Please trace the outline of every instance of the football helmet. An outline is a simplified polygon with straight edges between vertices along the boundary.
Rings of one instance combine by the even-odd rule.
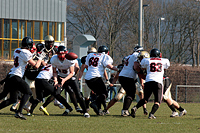
[[[97,53],[97,52],[96,48],[92,47],[90,47],[87,52],[87,54],[92,53]]]
[[[159,59],[160,55],[160,50],[156,48],[155,48],[151,50],[150,53],[150,57],[158,57]]]
[[[142,46],[137,46],[134,48],[134,52],[143,51],[144,50]]]
[[[127,60],[128,56],[124,56],[126,57],[123,57],[122,62],[122,64],[125,64]]]
[[[49,35],[47,35],[44,40],[45,40],[45,47],[47,51],[47,52],[53,49],[54,45],[54,40],[53,36]]]
[[[30,37],[24,37],[22,41],[22,47],[25,48],[29,48],[27,49],[31,50],[33,46],[33,39]]]
[[[36,46],[37,50],[37,52],[42,52],[42,51],[44,48],[44,44],[40,43],[39,42]]]
[[[59,46],[56,53],[57,53],[59,60],[61,60],[62,61],[66,59],[65,56],[68,52],[69,51],[67,51],[65,46]]]
[[[141,61],[143,58],[150,58],[150,56],[148,52],[146,51],[141,51],[138,56],[137,58]]]
[[[98,53],[103,53],[108,54],[109,53],[108,48],[107,46],[103,45],[98,48]]]

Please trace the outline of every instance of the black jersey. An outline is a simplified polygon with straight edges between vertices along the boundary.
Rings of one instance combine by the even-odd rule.
[[[81,63],[84,64],[85,64],[86,60],[86,57],[88,56],[83,56],[81,59]]]
[[[25,77],[31,80],[35,80],[35,79],[39,73],[41,68],[44,67],[42,65],[38,68],[36,68],[32,66],[29,64],[26,66],[26,69],[24,75],[25,76],[27,76]],[[34,54],[33,59],[36,63],[38,61],[38,57],[35,55]]]
[[[117,67],[119,71],[119,73],[120,73],[124,66],[123,64],[119,64]]]

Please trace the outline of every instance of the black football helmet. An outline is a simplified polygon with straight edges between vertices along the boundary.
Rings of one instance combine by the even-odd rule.
[[[45,40],[45,47],[47,51],[47,52],[53,49],[54,45],[54,40],[53,36],[49,35],[47,35],[44,40]]]
[[[33,39],[30,37],[24,37],[22,41],[22,47],[24,48],[28,48],[30,51],[33,46]]]
[[[104,52],[106,54],[109,52],[108,47],[103,45],[98,48],[98,53],[103,53]]]
[[[125,64],[127,60],[128,56],[124,56],[126,57],[123,57],[122,62],[122,64]]]
[[[151,50],[150,53],[150,57],[158,57],[159,59],[160,55],[160,50],[156,48],[155,48]]]
[[[61,60],[61,61],[65,60],[65,56],[68,52],[65,46],[59,46],[56,53],[57,53],[59,60]]]
[[[36,46],[37,50],[37,52],[42,52],[42,51],[44,48],[44,44],[40,43],[39,42]]]
[[[144,50],[142,46],[137,46],[134,48],[134,52],[143,51]]]

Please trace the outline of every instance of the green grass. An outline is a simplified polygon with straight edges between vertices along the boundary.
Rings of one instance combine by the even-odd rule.
[[[138,109],[136,113],[136,118],[128,117],[121,117],[122,102],[118,102],[109,110],[111,114],[104,116],[96,116],[91,108],[89,112],[91,116],[89,119],[85,118],[79,113],[73,110],[69,116],[61,116],[65,109],[60,109],[57,107],[55,107],[52,102],[47,108],[47,109],[51,116],[46,116],[41,112],[39,111],[39,107],[41,104],[36,108],[33,117],[28,117],[27,115],[27,120],[22,120],[14,118],[14,113],[10,112],[8,107],[0,110],[0,132],[5,133],[9,132],[10,133],[23,133],[21,132],[36,133],[42,132],[49,133],[64,133],[68,132],[73,133],[109,133],[119,133],[135,133],[133,132],[142,133],[193,133],[200,132],[200,103],[181,103],[181,106],[187,110],[187,115],[180,117],[174,118],[170,118],[171,111],[170,110],[165,103],[162,103],[159,109],[154,115],[158,118],[153,120],[146,118],[149,116],[144,116],[142,108]],[[150,111],[153,103],[148,103],[147,106],[148,111]],[[132,107],[136,104],[135,102],[130,106]],[[27,112],[23,111],[24,115]]]

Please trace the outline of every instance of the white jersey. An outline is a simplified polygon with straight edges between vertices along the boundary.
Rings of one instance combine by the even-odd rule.
[[[14,55],[14,65],[10,72],[8,73],[11,74],[16,75],[22,78],[24,74],[25,70],[25,68],[29,60],[32,59],[32,55],[33,56],[31,52],[29,50],[25,49],[17,48],[14,52],[13,57]]]
[[[73,59],[72,61],[70,60],[65,59],[64,61],[60,61],[57,55],[54,55],[51,59],[50,61],[53,67],[57,68],[58,72],[58,76],[59,75],[62,77],[67,77],[69,75],[68,71],[70,67],[75,65],[75,63]]]
[[[109,55],[101,53],[91,53],[87,55],[85,64],[88,66],[88,71],[86,72],[85,79],[88,80],[89,80],[96,77],[103,77],[104,71],[106,67],[108,64],[112,64],[113,62],[113,60]]]
[[[146,58],[142,59],[141,63],[141,67],[144,68],[148,69],[147,70],[147,75],[145,81],[146,82],[153,81],[163,84],[163,81],[164,69],[168,69],[168,68],[170,65],[170,63],[168,59],[162,58]]]
[[[53,69],[51,64],[47,64],[49,65],[43,67],[40,72],[36,78],[41,79],[45,79],[50,80],[51,78],[52,76],[53,78]]]
[[[128,56],[123,68],[119,75],[120,76],[126,77],[130,78],[137,79],[137,77],[138,77],[136,72],[133,70],[134,66],[134,62],[137,61],[137,57],[139,53],[138,52],[134,52],[134,53]]]

